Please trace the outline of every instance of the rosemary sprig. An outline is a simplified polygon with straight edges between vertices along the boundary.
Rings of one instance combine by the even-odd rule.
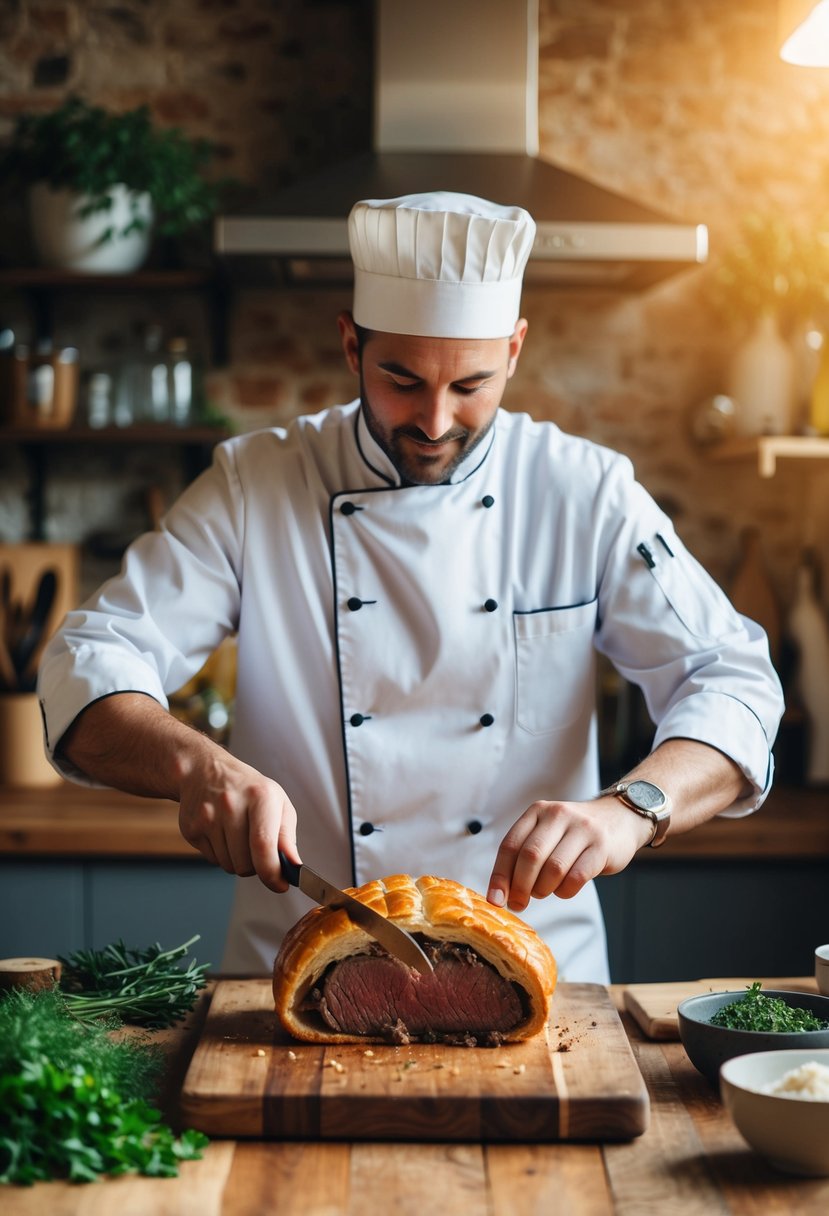
[[[114,1014],[126,1022],[156,1029],[171,1026],[193,1008],[198,991],[206,985],[205,973],[210,966],[190,960],[186,968],[179,967],[179,961],[199,938],[198,934],[180,946],[164,950],[159,943],[144,950],[130,949],[120,939],[100,950],[80,950],[60,959],[64,969],[60,984],[68,1011],[82,1022]]]

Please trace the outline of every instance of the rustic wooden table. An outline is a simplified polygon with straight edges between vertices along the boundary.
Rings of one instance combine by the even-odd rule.
[[[368,1211],[393,1211],[399,1216],[421,1216],[449,1212],[464,1216],[531,1216],[558,1212],[571,1216],[698,1216],[732,1213],[736,1216],[824,1216],[829,1210],[829,1179],[795,1178],[775,1170],[746,1146],[712,1089],[694,1069],[679,1042],[648,1042],[628,1014],[621,1016],[650,1094],[651,1116],[649,1129],[633,1142],[606,1144],[503,1145],[419,1143],[325,1143],[213,1140],[202,1161],[183,1163],[179,1178],[160,1181],[130,1177],[77,1186],[61,1183],[0,1189],[0,1206],[5,1216],[261,1216],[359,1216]],[[175,1123],[177,1094],[206,1012],[206,998],[185,1027],[161,1035],[170,1054],[164,1106]],[[622,988],[611,989],[616,1005],[622,1007]]]

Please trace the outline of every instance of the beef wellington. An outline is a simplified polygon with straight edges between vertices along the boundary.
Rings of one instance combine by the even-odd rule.
[[[454,881],[431,876],[392,875],[347,892],[416,936],[433,963],[433,975],[421,975],[390,955],[341,911],[318,906],[305,915],[287,934],[275,962],[273,988],[276,1013],[285,1029],[296,1039],[318,1043],[357,1042],[406,1043],[416,1041],[489,1046],[526,1039],[544,1030],[557,977],[556,962],[550,950],[534,930],[511,911],[493,906],[482,895]]]

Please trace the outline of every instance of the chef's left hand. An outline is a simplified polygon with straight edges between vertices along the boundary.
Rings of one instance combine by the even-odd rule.
[[[585,802],[540,801],[532,804],[519,818],[501,842],[488,886],[487,897],[491,903],[519,912],[526,908],[531,897],[544,898],[553,893],[562,898],[572,898],[591,879],[599,875],[617,873],[627,865],[639,848],[648,843],[652,834],[650,822],[611,796]]]

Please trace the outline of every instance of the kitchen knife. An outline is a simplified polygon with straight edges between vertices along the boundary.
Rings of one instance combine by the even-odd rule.
[[[279,859],[283,877],[291,886],[296,886],[318,904],[344,910],[351,921],[363,929],[391,954],[422,974],[431,974],[434,969],[430,960],[413,936],[376,911],[334,886],[304,865],[294,864],[279,850]]]

